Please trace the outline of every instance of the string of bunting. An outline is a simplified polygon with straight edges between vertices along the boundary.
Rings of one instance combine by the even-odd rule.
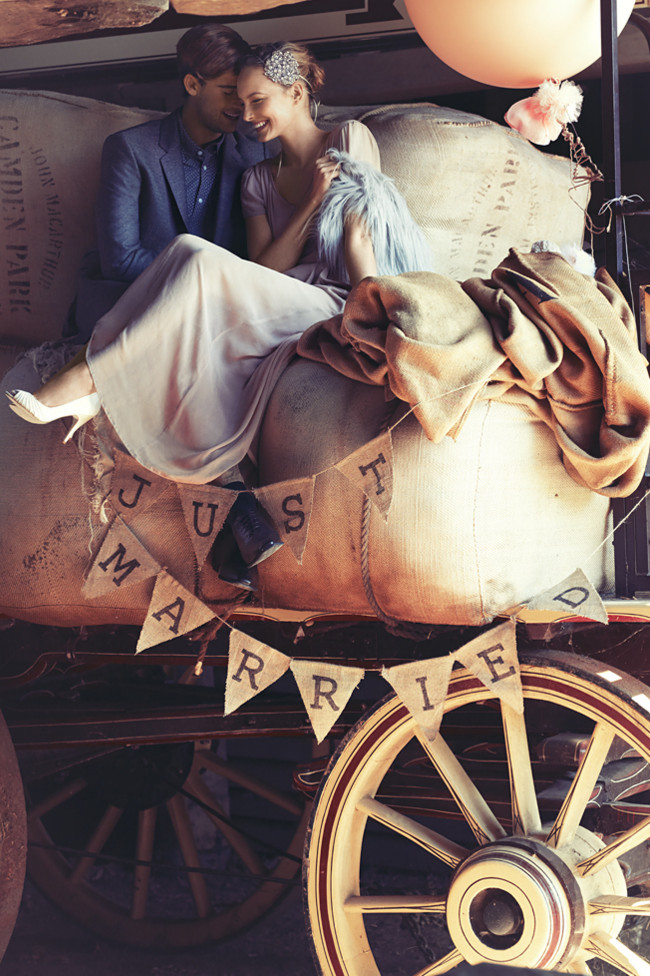
[[[145,470],[127,454],[118,452],[109,500],[116,514],[86,575],[83,592],[88,599],[155,577],[153,592],[135,653],[193,631],[218,615],[172,576],[149,552],[129,525],[136,515],[149,508],[168,491],[177,490],[197,562],[201,567],[236,498],[237,492],[217,486],[177,484]],[[453,666],[463,666],[477,677],[491,693],[521,714],[523,701],[516,643],[516,615],[523,605],[532,610],[564,610],[607,624],[607,612],[599,595],[581,568],[574,571],[568,578],[522,605],[506,620],[445,657],[407,663],[383,669],[382,675],[411,713],[425,739],[434,739],[439,729]],[[290,657],[240,631],[224,620],[230,631],[224,714],[230,714],[291,670],[318,742],[323,741],[366,673],[362,668]],[[306,544],[316,476],[273,484],[254,492],[275,523],[299,563]],[[366,493],[386,519],[392,497],[392,442],[390,429],[332,466]]]

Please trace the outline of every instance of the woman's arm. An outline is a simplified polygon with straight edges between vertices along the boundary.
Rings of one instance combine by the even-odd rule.
[[[248,253],[251,260],[277,271],[283,272],[297,265],[304,249],[312,221],[318,210],[327,190],[338,171],[338,164],[329,157],[322,157],[316,160],[311,184],[306,194],[280,235],[273,240],[270,226],[266,217],[261,215],[247,218],[246,223]]]
[[[351,215],[346,221],[344,228],[344,259],[351,285],[353,286],[367,276],[376,276],[377,268],[372,240],[362,219],[356,215]]]

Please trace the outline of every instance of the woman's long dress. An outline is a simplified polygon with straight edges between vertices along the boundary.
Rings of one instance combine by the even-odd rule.
[[[104,410],[128,452],[144,466],[168,478],[182,482],[208,483],[238,462],[248,453],[275,383],[294,352],[296,340],[308,326],[341,312],[350,286],[330,279],[327,268],[318,264],[315,243],[308,244],[298,266],[283,274],[245,260],[200,238],[182,234],[162,252],[95,327],[87,351],[87,361]],[[280,234],[295,209],[277,192],[269,163],[263,162],[246,172],[242,185],[244,216],[266,213],[274,238]],[[379,167],[379,152],[373,136],[360,122],[349,122],[331,132],[326,146],[340,148]]]

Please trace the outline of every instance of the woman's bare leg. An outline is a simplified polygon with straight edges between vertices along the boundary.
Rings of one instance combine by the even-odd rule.
[[[95,391],[93,379],[85,360],[85,348],[78,356],[77,362],[71,362],[46,383],[34,394],[35,398],[45,405],[50,407],[59,406],[76,399],[87,395]]]

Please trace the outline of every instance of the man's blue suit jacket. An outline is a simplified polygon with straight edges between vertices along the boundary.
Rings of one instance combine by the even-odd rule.
[[[110,309],[126,288],[178,234],[187,232],[186,215],[186,193],[178,121],[179,109],[171,114],[113,134],[104,143],[100,186],[96,208],[97,228],[97,250],[85,256],[79,277],[76,302],[73,312],[75,325],[66,327],[67,334],[76,332],[79,339],[86,339],[98,318]],[[245,231],[240,202],[240,185],[243,172],[258,161],[277,153],[277,143],[260,144],[239,131],[225,136],[221,174],[212,191],[217,194],[214,229],[208,240],[245,256]]]

